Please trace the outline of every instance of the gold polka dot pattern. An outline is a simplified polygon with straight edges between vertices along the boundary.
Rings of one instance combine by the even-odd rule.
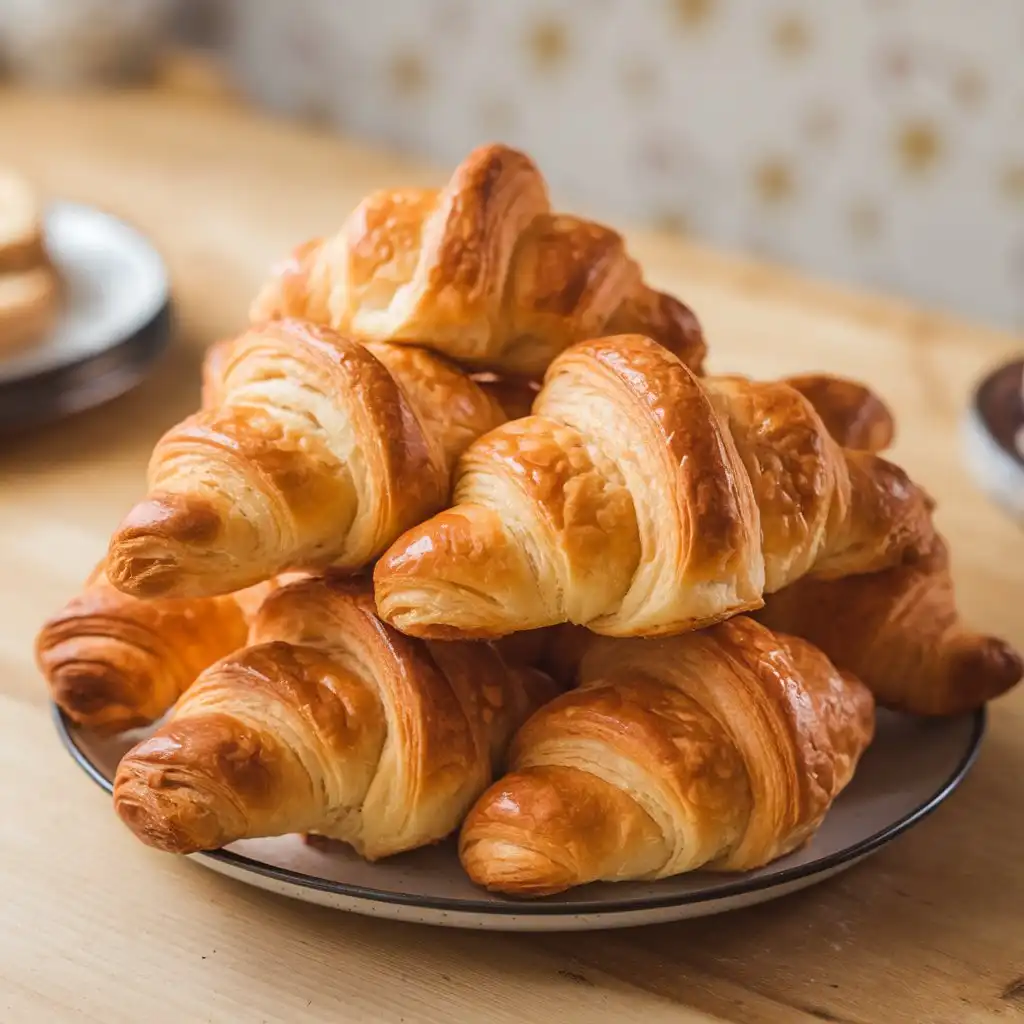
[[[1024,251],[1024,10],[1018,0],[989,0],[962,17],[963,0],[851,0],[836,5],[803,0],[605,0],[486,4],[465,0],[388,0],[377,17],[356,5],[307,0],[294,5],[252,0],[245,23],[226,42],[244,85],[270,104],[450,165],[483,141],[508,141],[534,154],[561,202],[604,217],[783,259],[815,271],[1024,328],[1019,254]]]

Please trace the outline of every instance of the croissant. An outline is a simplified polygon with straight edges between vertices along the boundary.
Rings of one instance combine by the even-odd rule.
[[[374,568],[380,616],[407,634],[440,638],[487,637],[569,621],[607,635],[658,635],[692,629],[762,605],[762,597],[805,575],[833,577],[885,568],[909,557],[930,531],[929,500],[899,469],[874,455],[839,448],[803,396],[785,384],[697,377],[663,347],[638,335],[581,342],[554,360],[529,417],[504,424],[473,443],[464,454],[455,480],[454,507],[412,529],[394,543]]]
[[[645,285],[619,234],[602,225],[551,211],[545,183],[534,163],[522,153],[501,145],[488,145],[471,152],[443,189],[384,190],[371,194],[358,206],[335,237],[303,243],[260,292],[250,311],[254,322],[293,315],[328,324],[361,340],[424,345],[470,366],[521,376],[540,376],[554,356],[574,342],[598,335],[635,332],[651,335],[699,373],[706,348],[694,313],[676,300]]]
[[[247,615],[265,592],[265,585],[246,593],[221,597],[143,601],[118,591],[108,582],[101,566],[92,573],[82,591],[42,627],[36,639],[36,659],[56,704],[77,724],[101,732],[115,732],[148,724],[159,718],[209,664],[247,643]]]
[[[872,691],[879,704],[893,709],[923,715],[953,715],[975,709],[1019,683],[1024,671],[1021,655],[1003,640],[975,633],[964,626],[957,611],[947,546],[937,534],[930,549],[920,560],[878,573],[832,581],[802,580],[771,596],[756,616],[768,626],[802,636],[823,650],[836,664],[857,674]]]
[[[457,457],[471,440],[505,419],[498,403],[466,375],[425,350],[387,345],[363,346],[325,328],[289,319],[255,328],[226,344],[217,345],[207,357],[202,410],[169,431],[156,446],[149,467],[149,495],[128,514],[112,538],[107,559],[109,579],[120,589],[140,597],[201,596],[238,590],[291,568],[316,569],[332,565],[354,570],[368,564],[405,529],[441,508],[449,497],[450,477]]]
[[[337,579],[315,578],[280,588],[265,601],[252,628],[251,645],[208,669],[177,703],[165,725],[125,755],[115,776],[115,810],[137,836],[149,845],[181,854],[216,847],[243,838],[307,831],[347,842],[370,860],[439,840],[457,827],[472,802],[492,779],[513,732],[532,711],[558,692],[552,680],[529,667],[508,665],[489,644],[433,644],[404,637],[378,621],[367,585]]]
[[[838,793],[846,786],[874,731],[874,709],[870,692],[852,676],[839,672],[810,643],[772,632],[743,615],[702,631],[656,640],[596,640],[583,658],[581,686],[553,700],[530,718],[517,735],[510,754],[511,771],[480,796],[461,829],[460,858],[472,880],[490,889],[522,896],[546,895],[595,880],[659,879],[703,867],[725,871],[751,870],[797,848],[815,832]]]

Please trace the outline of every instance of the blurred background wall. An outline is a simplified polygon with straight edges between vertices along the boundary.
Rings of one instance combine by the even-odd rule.
[[[1010,326],[1024,327],[1024,4],[1019,0],[570,0],[195,0],[176,5],[179,32],[219,52],[246,93],[270,107],[451,165],[476,143],[499,139],[523,147],[539,161],[561,202],[620,222],[654,226],[794,264],[816,274],[885,290]],[[129,9],[171,5],[171,0],[0,0],[0,5]]]

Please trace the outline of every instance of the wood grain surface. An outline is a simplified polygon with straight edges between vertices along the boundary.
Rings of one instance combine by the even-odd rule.
[[[918,828],[845,875],[775,903],[713,919],[620,932],[535,936],[462,933],[343,915],[272,897],[140,846],[116,821],[104,797],[64,756],[52,728],[30,647],[39,622],[73,592],[104,549],[106,535],[142,487],[145,458],[158,434],[197,403],[199,358],[205,344],[239,327],[249,298],[271,262],[304,236],[333,227],[369,188],[438,179],[438,175],[294,126],[261,119],[229,101],[201,101],[178,90],[69,99],[0,92],[0,159],[24,170],[49,194],[96,203],[126,217],[151,235],[170,265],[180,326],[173,350],[147,384],[110,406],[0,447],[0,1020],[137,1022],[458,1021],[699,1021],[709,1016],[738,1024],[1006,1023],[1024,1016],[1024,690],[992,706],[991,729],[976,769],[959,793]],[[692,303],[706,325],[714,368],[766,376],[818,368],[860,377],[875,385],[898,412],[900,434],[895,456],[938,498],[940,522],[951,541],[964,612],[970,620],[1024,645],[1024,535],[975,491],[963,470],[958,430],[969,389],[987,367],[1013,354],[1020,339],[668,240],[638,235],[630,239],[653,281]]]

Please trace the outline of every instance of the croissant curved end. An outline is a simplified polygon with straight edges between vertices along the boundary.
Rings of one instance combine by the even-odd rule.
[[[951,667],[949,693],[934,693],[935,705],[909,709],[926,714],[955,714],[973,710],[1007,692],[1019,683],[1024,675],[1024,658],[1011,644],[999,638],[964,634],[954,653]]]
[[[139,598],[190,597],[232,592],[260,581],[265,576],[240,573],[218,542],[223,535],[225,525],[219,514],[207,505],[173,495],[154,494],[134,507],[111,538],[106,565],[108,579],[119,590]]]
[[[57,663],[44,670],[53,700],[76,724],[102,734],[110,734],[146,725],[153,720],[140,707],[147,692],[152,690],[150,682],[144,675],[124,673],[108,661],[96,661],[82,657]]]
[[[531,621],[529,616],[543,610],[543,600],[536,590],[536,582],[513,545],[509,544],[499,516],[491,510],[470,503],[449,509],[401,535],[376,564],[373,576],[377,611],[382,619],[406,634],[431,640],[494,639],[521,629],[550,624],[544,621]]]
[[[577,883],[575,872],[543,852],[524,844],[510,842],[491,837],[463,840],[460,844],[460,858],[463,866],[472,881],[488,890],[526,897],[552,895],[567,890]]]
[[[156,801],[142,802],[136,800],[131,792],[126,791],[117,799],[116,810],[121,819],[142,842],[151,847],[167,852],[185,855],[202,851],[216,849],[226,844],[227,840],[221,836],[219,820],[215,812],[209,809],[201,816],[196,813],[187,828],[179,828],[173,817],[174,803],[161,810]]]
[[[566,778],[566,769],[553,768],[511,773],[492,785],[478,800],[464,822],[459,837],[459,854],[462,865],[471,879],[488,890],[527,897],[555,894],[581,883],[580,870],[564,840],[563,825],[573,818],[580,805],[573,806],[573,790],[560,785]]]
[[[244,814],[224,799],[222,789],[191,762],[187,771],[175,767],[168,755],[168,742],[158,734],[133,748],[122,760],[116,774],[113,794],[115,811],[132,832],[145,844],[167,852],[186,854],[218,848],[244,834]]]

